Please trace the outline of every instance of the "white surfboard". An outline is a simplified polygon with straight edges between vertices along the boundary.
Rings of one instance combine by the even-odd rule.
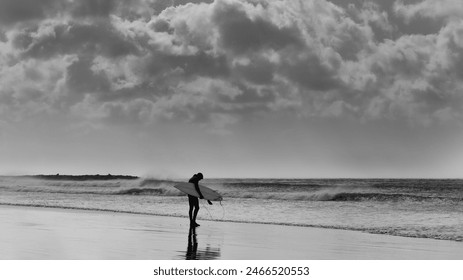
[[[206,200],[216,201],[220,201],[223,199],[221,195],[217,192],[207,187],[202,185],[198,185],[202,194]],[[188,183],[184,182],[186,183],[180,183],[174,186],[176,188],[185,193],[199,198],[199,195],[196,190],[193,183]]]

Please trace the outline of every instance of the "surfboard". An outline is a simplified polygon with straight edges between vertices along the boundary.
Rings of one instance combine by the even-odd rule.
[[[198,186],[199,186],[201,192],[204,197],[204,199],[214,201],[220,201],[222,200],[222,196],[217,192],[205,186],[199,184]],[[186,183],[180,183],[174,186],[176,188],[181,191],[185,193],[199,198],[199,195],[196,190],[193,183],[188,183],[184,182]]]

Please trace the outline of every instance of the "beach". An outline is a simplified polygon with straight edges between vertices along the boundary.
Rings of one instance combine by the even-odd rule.
[[[0,206],[0,221],[2,228],[0,235],[0,258],[6,260],[142,260],[171,260],[196,259],[243,260],[247,259],[290,260],[404,260],[413,259],[418,260],[429,259],[438,260],[463,259],[463,243],[454,241],[401,237],[344,230],[267,224],[209,221],[201,220],[197,221],[202,225],[194,232],[190,232],[188,218],[151,215],[36,207]]]

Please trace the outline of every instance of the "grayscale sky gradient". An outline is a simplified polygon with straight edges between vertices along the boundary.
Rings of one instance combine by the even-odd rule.
[[[0,0],[0,174],[70,173],[116,173],[170,177],[187,177],[199,171],[210,177],[463,177],[463,5],[461,0],[278,0],[272,1],[246,0],[184,1],[138,0]]]

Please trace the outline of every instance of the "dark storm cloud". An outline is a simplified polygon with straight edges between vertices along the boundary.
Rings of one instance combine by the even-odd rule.
[[[80,54],[80,53],[104,55],[110,57],[117,57],[124,56],[137,52],[137,47],[105,21],[99,21],[92,24],[88,24],[76,22],[72,22],[61,24],[51,27],[51,30],[43,35],[39,34],[34,40],[30,40],[30,34],[19,34],[19,41],[23,44],[21,45],[25,50],[24,55],[35,58],[46,59],[54,56],[68,54]]]
[[[0,0],[0,24],[8,25],[13,24],[24,21],[44,19],[47,15],[47,11],[57,5],[57,0],[37,0],[33,1],[29,0]]]
[[[106,76],[101,74],[95,73],[91,68],[93,64],[93,60],[92,57],[81,56],[70,65],[67,68],[66,84],[71,91],[73,97],[74,97],[88,93],[102,93],[106,92],[110,89],[109,82]]]
[[[265,48],[269,48],[278,50],[287,46],[294,46],[301,45],[300,36],[298,30],[294,27],[279,27],[271,22],[259,17],[252,19],[248,16],[244,7],[236,4],[226,4],[218,5],[214,12],[213,22],[218,25],[222,45],[225,49],[229,49],[239,54],[245,53],[249,51],[258,51]]]
[[[246,80],[252,83],[262,85],[266,85],[272,83],[274,76],[276,65],[272,63],[266,59],[261,57],[256,57],[251,60],[249,64],[245,65],[238,65],[234,67],[235,72],[239,75],[240,79]]]
[[[71,14],[76,17],[83,16],[100,16],[105,17],[109,16],[111,12],[115,9],[118,1],[112,0],[78,0],[73,3],[71,10]],[[128,1],[131,2],[133,1]]]
[[[312,55],[305,59],[289,63],[283,66],[288,78],[292,81],[296,82],[302,86],[311,89],[319,91],[329,90],[335,88],[339,88],[340,81],[337,75],[337,69],[328,66],[323,64],[319,57]]]
[[[370,9],[374,9],[381,13],[384,12],[384,16],[367,19],[377,38],[381,40],[385,38],[392,39],[396,39],[403,34],[420,34],[424,35],[437,33],[443,25],[444,20],[437,18],[424,17],[420,16],[411,18],[411,17],[404,18],[401,11],[405,11],[408,8],[403,5],[414,5],[425,1],[419,0],[407,0],[403,1],[391,0],[371,0],[367,1],[363,0],[352,0],[348,1],[340,0],[327,0],[333,3],[344,8],[349,12],[356,11],[364,15]],[[384,20],[387,20],[387,23],[394,32],[389,32],[392,30],[385,30]],[[448,5],[448,3],[442,3],[438,5]],[[358,20],[358,14],[356,15]],[[433,2],[438,3],[438,1]]]
[[[229,72],[227,61],[224,56],[214,57],[203,52],[199,52],[191,55],[167,55],[158,53],[154,53],[148,60],[147,70],[149,75],[157,75],[161,73],[165,73],[176,69],[180,70],[185,76],[204,76],[213,77],[228,76]]]
[[[386,119],[428,125],[438,122],[460,122],[462,118],[463,28],[461,3],[455,0],[445,0],[446,8],[434,1],[362,1],[358,0],[259,1],[255,0],[177,1],[136,0],[128,1],[29,1],[0,1],[2,30],[0,44],[1,100],[10,100],[12,104],[23,104],[28,96],[50,110],[69,110],[77,116],[119,122],[125,114],[129,120],[147,122],[163,119],[215,122],[221,128],[265,111],[269,114],[284,111],[300,116],[320,118],[350,118],[362,121]],[[34,75],[30,67],[42,67],[41,75]],[[43,93],[39,99],[31,88],[37,88]],[[24,77],[23,85],[18,85],[18,77]]]

